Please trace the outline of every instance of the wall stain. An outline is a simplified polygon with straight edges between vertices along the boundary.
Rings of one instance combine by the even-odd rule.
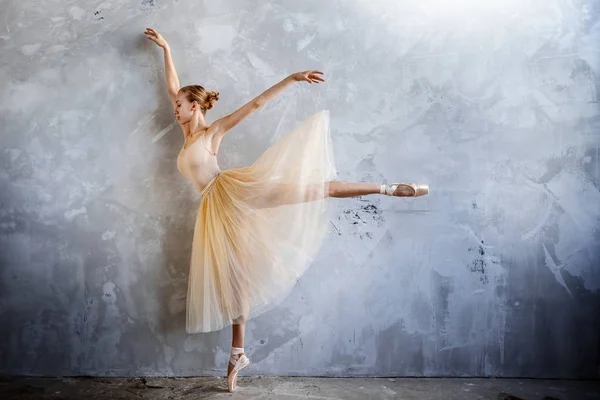
[[[376,205],[371,203],[367,200],[361,200],[363,204],[361,204],[356,208],[343,210],[343,216],[338,219],[345,218],[352,226],[369,226],[376,222],[375,226],[379,227],[383,225],[384,221],[381,210]],[[357,236],[362,239],[372,239],[374,236],[373,232],[365,232],[357,231],[348,234],[355,236]],[[334,225],[336,232],[338,228]],[[338,230],[338,234],[342,234]]]
[[[485,284],[489,282],[489,279],[487,275],[487,265],[486,261],[484,257],[486,253],[484,247],[484,242],[482,239],[480,245],[468,247],[468,251],[471,252],[476,251],[476,257],[469,266],[470,271],[476,273],[481,273],[480,281]]]

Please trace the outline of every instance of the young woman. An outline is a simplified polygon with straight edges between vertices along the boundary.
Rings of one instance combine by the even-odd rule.
[[[148,28],[144,35],[163,49],[168,92],[174,107],[174,113],[183,131],[184,143],[177,159],[177,168],[203,194],[195,225],[188,285],[186,332],[191,333],[216,331],[232,324],[232,346],[228,369],[228,390],[235,391],[238,372],[250,363],[243,350],[246,321],[272,308],[285,298],[315,256],[327,230],[326,199],[330,197],[342,198],[374,194],[394,196],[420,196],[429,193],[428,185],[411,183],[391,184],[367,184],[334,181],[335,169],[329,131],[329,115],[327,111],[317,113],[275,142],[251,166],[220,171],[217,161],[217,155],[223,136],[239,123],[295,82],[324,83],[323,72],[314,70],[294,73],[230,114],[209,124],[205,119],[205,112],[212,108],[219,95],[198,85],[180,87],[168,43],[156,30]]]

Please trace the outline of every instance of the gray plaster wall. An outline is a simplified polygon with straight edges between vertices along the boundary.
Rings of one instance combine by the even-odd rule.
[[[252,362],[247,374],[278,375],[399,376],[495,376],[597,378],[600,374],[600,108],[598,102],[600,67],[600,3],[593,1],[545,0],[275,1],[2,1],[0,7],[0,373],[27,375],[224,375],[232,332],[187,335],[184,328],[189,257],[199,195],[176,170],[176,157],[183,142],[165,88],[162,52],[142,35],[146,26],[158,29],[170,43],[182,85],[196,83],[220,92],[221,99],[208,115],[210,121],[227,114],[293,71],[316,68],[326,72],[326,85],[297,85],[234,129],[222,143],[220,159],[221,168],[249,165],[273,141],[313,113],[329,108],[339,179],[364,182],[416,181],[431,184],[430,196],[405,200],[378,196],[332,201],[328,237],[317,259],[282,305],[247,324],[246,350]]]

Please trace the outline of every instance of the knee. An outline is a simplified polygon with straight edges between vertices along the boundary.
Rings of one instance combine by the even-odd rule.
[[[240,315],[236,318],[232,320],[232,324],[234,325],[238,325],[243,324],[247,321],[248,317],[246,312],[241,315]]]
[[[331,197],[338,197],[344,192],[343,183],[339,182],[329,182],[328,189],[328,196]]]

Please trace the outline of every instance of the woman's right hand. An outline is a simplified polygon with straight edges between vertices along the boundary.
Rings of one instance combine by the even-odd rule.
[[[148,39],[154,42],[160,47],[164,49],[168,46],[168,44],[161,34],[159,33],[155,30],[151,28],[146,28],[145,34]]]
[[[291,76],[294,81],[305,81],[312,84],[312,83],[316,83],[325,82],[325,80],[319,75],[323,75],[323,72],[321,72],[317,70],[306,70],[308,71],[298,72],[291,75]]]

